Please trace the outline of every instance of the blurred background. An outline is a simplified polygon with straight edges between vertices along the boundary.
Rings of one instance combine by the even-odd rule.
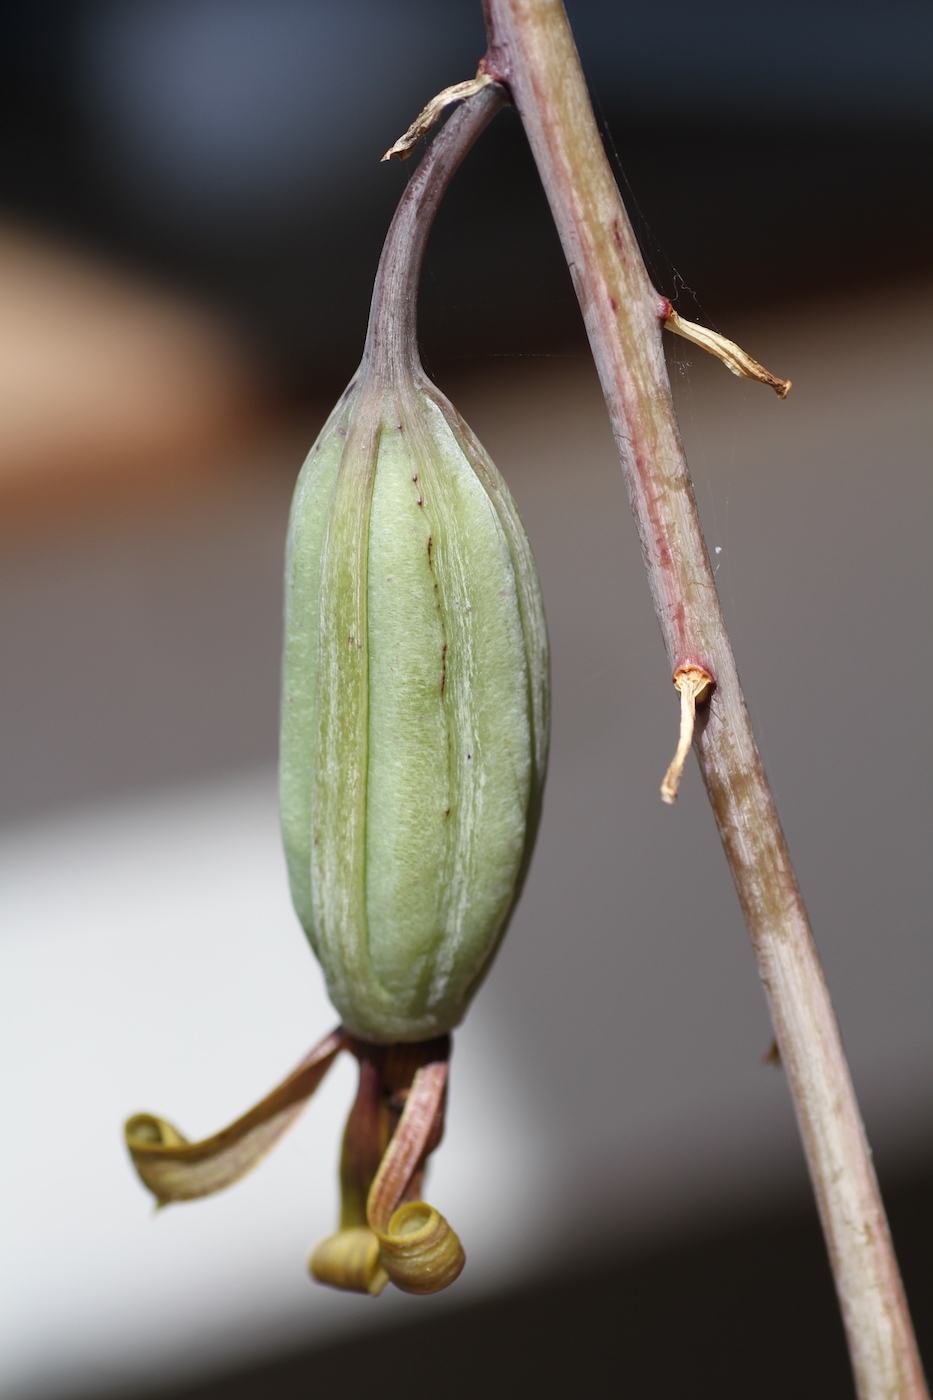
[[[0,6],[0,1030],[4,1045],[0,1370],[8,1399],[298,1396],[559,1395],[850,1397],[842,1334],[781,1070],[768,1062],[768,1014],[693,761],[674,810],[658,801],[678,716],[609,429],[556,238],[515,113],[501,113],[460,170],[431,235],[421,300],[424,360],[504,471],[526,521],[541,571],[554,651],[554,757],[535,865],[500,960],[457,1039],[447,1137],[432,1166],[428,1194],[461,1233],[470,1262],[454,1289],[430,1299],[341,1297],[309,1282],[303,1259],[335,1220],[337,1151],[354,1075],[341,1064],[270,1161],[225,1196],[154,1216],[120,1146],[123,1117],[146,1108],[203,1137],[259,1099],[335,1020],[288,900],[274,808],[282,553],[289,496],[303,455],[358,358],[381,239],[412,167],[378,160],[436,90],[472,75],[485,45],[477,0],[25,0]],[[684,315],[721,329],[795,387],[784,403],[683,343],[669,346],[675,394],[729,627],[849,1051],[927,1365],[933,1355],[933,971],[928,729],[933,309],[933,11],[919,0],[790,0],[777,11],[726,0],[568,0],[603,134],[655,282]]]

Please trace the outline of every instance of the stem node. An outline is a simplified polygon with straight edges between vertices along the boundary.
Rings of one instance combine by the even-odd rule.
[[[408,159],[421,137],[430,130],[446,107],[471,97],[496,80],[489,74],[481,63],[474,78],[451,86],[438,93],[425,107],[407,130],[382,157],[380,161],[385,162],[396,156],[401,160]]]

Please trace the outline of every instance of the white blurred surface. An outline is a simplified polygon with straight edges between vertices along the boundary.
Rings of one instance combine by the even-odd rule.
[[[5,1397],[137,1383],[275,1343],[284,1335],[327,1335],[414,1304],[396,1291],[378,1301],[323,1290],[306,1276],[305,1255],[336,1225],[338,1145],[355,1090],[355,1065],[343,1056],[291,1133],[250,1176],[222,1196],[159,1212],[135,1178],[121,1141],[121,1122],[130,1112],[154,1109],[197,1138],[216,1130],[266,1093],[337,1020],[289,903],[279,840],[273,776],[263,773],[80,813],[8,836],[0,848],[0,1033],[3,1063],[3,1303],[0,1309],[0,1369]],[[461,1233],[470,1259],[460,1294],[502,1279],[525,1264],[523,1241],[540,1226],[544,1206],[539,1127],[523,1105],[482,1012],[457,1039],[447,1137],[432,1162],[427,1193]]]

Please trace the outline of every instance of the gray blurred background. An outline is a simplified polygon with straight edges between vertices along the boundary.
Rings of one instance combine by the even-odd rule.
[[[329,1027],[331,1014],[285,893],[274,796],[283,534],[299,462],[357,360],[381,238],[412,165],[380,166],[379,157],[435,90],[471,75],[484,47],[478,2],[410,0],[39,0],[0,7],[0,975],[5,1176],[0,1363],[9,1396],[289,1397],[315,1388],[391,1397],[499,1395],[850,1396],[842,1338],[782,1074],[765,1060],[771,1031],[735,900],[692,759],[675,809],[662,807],[657,788],[676,741],[677,710],[608,427],[567,274],[515,113],[501,114],[460,170],[431,238],[421,303],[425,361],[504,471],[527,523],[542,577],[554,652],[554,755],[537,855],[512,932],[457,1042],[449,1128],[428,1187],[463,1236],[470,1264],[455,1288],[435,1299],[341,1299],[303,1277],[304,1252],[331,1225],[340,1124],[353,1090],[344,1066],[276,1157],[227,1196],[152,1218],[119,1147],[121,1117],[150,1107],[200,1137],[249,1106]],[[606,141],[656,284],[686,316],[717,326],[795,387],[783,404],[684,343],[669,346],[675,395],[739,666],[837,1006],[928,1363],[933,1350],[933,1052],[929,773],[931,434],[933,11],[918,3],[742,5],[579,1],[568,6]]]

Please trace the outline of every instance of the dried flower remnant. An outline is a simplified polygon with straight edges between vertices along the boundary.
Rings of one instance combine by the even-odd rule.
[[[338,1232],[318,1246],[309,1261],[312,1273],[321,1283],[376,1295],[390,1278],[403,1292],[420,1293],[436,1292],[456,1279],[466,1259],[459,1240],[443,1216],[420,1199],[420,1179],[426,1157],[441,1139],[450,1045],[449,1036],[424,1044],[387,1047],[359,1044],[360,1089],[345,1132],[341,1164],[342,1205]],[[394,1122],[397,1126],[388,1141],[385,1136]]]
[[[664,328],[700,346],[721,360],[734,375],[764,384],[773,389],[780,399],[785,399],[792,387],[792,381],[775,377],[734,342],[717,332],[680,317],[665,297],[661,301]],[[705,667],[685,662],[674,670],[673,682],[681,697],[681,717],[677,750],[661,784],[661,798],[670,806],[676,802],[687,756],[693,741],[697,706],[708,700],[715,684],[713,677]]]
[[[663,303],[665,314],[664,325],[666,329],[700,346],[721,360],[734,375],[762,383],[773,389],[780,399],[785,399],[792,387],[792,381],[775,377],[734,342],[717,332],[682,318],[664,298]]]
[[[661,795],[664,802],[671,805],[676,801],[686,759],[693,741],[696,717],[696,707],[708,699],[714,684],[713,676],[702,665],[686,664],[677,668],[673,676],[673,682],[681,697],[681,716],[679,737],[676,752],[661,784]]]
[[[410,156],[418,142],[431,128],[448,106],[473,96],[494,81],[481,63],[474,78],[450,86],[433,97],[406,131],[381,158],[384,163],[395,156],[404,161]]]
[[[465,1263],[460,1241],[443,1216],[420,1198],[424,1168],[443,1131],[451,1031],[460,1023],[498,948],[527,873],[539,818],[547,756],[549,709],[548,644],[539,584],[527,537],[506,485],[476,438],[419,364],[415,320],[417,284],[427,232],[441,196],[465,151],[505,100],[503,89],[484,79],[435,140],[400,201],[380,263],[362,364],[310,452],[296,486],[288,535],[280,772],[281,821],[293,901],[343,1021],[271,1095],[222,1133],[194,1145],[163,1119],[138,1114],[126,1124],[127,1145],[140,1177],[161,1205],[211,1194],[233,1183],[261,1159],[296,1117],[341,1050],[359,1060],[359,1089],[344,1135],[340,1172],[342,1204],[338,1231],[314,1250],[309,1267],[317,1280],[343,1289],[377,1295],[389,1280],[408,1293],[432,1293],[453,1283]]]
[[[377,1295],[389,1280],[405,1292],[430,1293],[450,1285],[460,1273],[465,1257],[458,1238],[442,1215],[419,1198],[425,1162],[442,1137],[450,1037],[412,1045],[377,1046],[356,1039],[339,1026],[264,1100],[225,1130],[199,1143],[189,1143],[173,1125],[152,1115],[138,1114],[126,1123],[126,1142],[137,1173],[161,1206],[211,1195],[233,1184],[254,1167],[293,1123],[341,1051],[353,1052],[360,1064],[359,1090],[345,1133],[341,1165],[341,1216],[338,1233],[316,1248],[309,1263],[315,1279],[338,1288]]]

